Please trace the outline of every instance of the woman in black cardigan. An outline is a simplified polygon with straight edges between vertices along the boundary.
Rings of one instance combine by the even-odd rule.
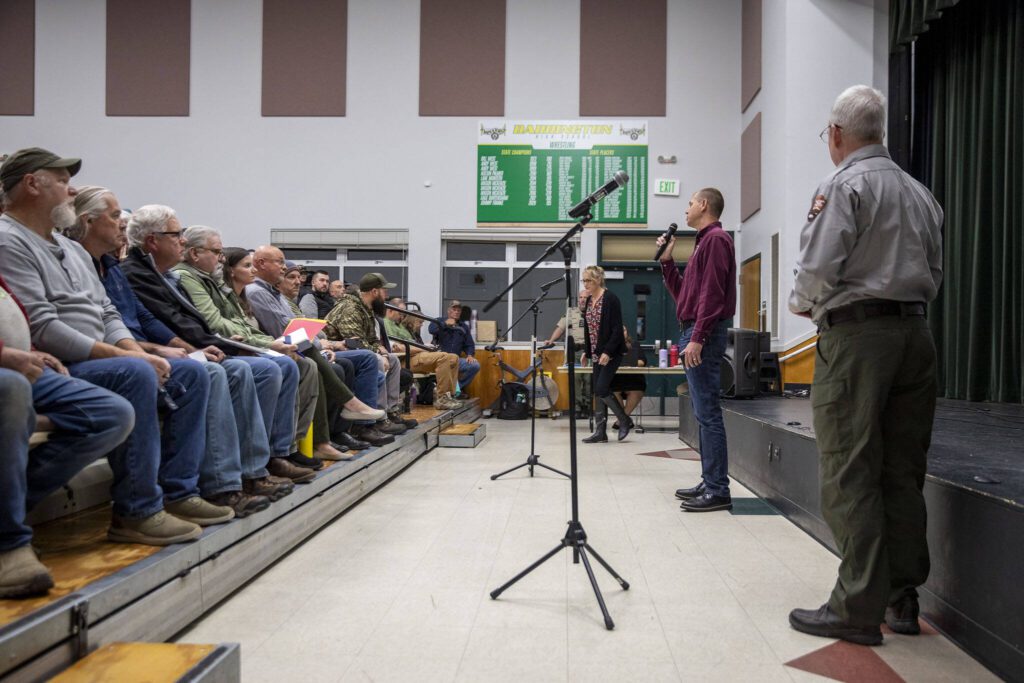
[[[583,305],[585,340],[585,354],[593,366],[592,390],[598,401],[594,433],[582,441],[586,443],[608,442],[606,431],[608,408],[612,410],[619,422],[618,440],[623,441],[633,427],[633,422],[610,389],[612,380],[621,362],[626,349],[624,338],[621,305],[619,299],[605,288],[604,270],[598,266],[589,266],[584,269],[582,282],[587,295]]]

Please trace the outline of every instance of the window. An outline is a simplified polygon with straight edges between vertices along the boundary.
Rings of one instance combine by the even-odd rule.
[[[446,241],[444,250],[442,308],[454,298],[476,311],[479,320],[493,320],[497,322],[499,335],[503,335],[514,321],[529,310],[529,305],[541,292],[541,286],[559,277],[564,271],[560,253],[553,255],[554,260],[542,262],[538,268],[525,277],[503,300],[485,313],[481,309],[542,256],[548,245],[544,243]],[[550,334],[565,309],[565,285],[560,283],[550,288],[548,295],[540,304],[537,326],[537,337],[542,340]],[[510,341],[529,341],[533,330],[532,316],[527,314],[511,332]],[[572,290],[574,297],[579,287],[578,268],[572,269]]]
[[[344,248],[318,249],[284,248],[285,257],[302,265],[307,273],[307,281],[314,270],[323,270],[328,272],[333,280],[338,279],[351,283],[357,283],[362,276],[371,272],[379,273],[398,286],[388,295],[406,297],[408,293],[408,281],[407,252],[403,249],[348,249]]]

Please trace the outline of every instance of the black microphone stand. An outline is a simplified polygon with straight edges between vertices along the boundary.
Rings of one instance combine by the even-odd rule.
[[[541,293],[530,303],[529,308],[520,315],[509,327],[503,336],[506,340],[511,330],[531,311],[533,315],[533,322],[531,346],[531,364],[533,368],[532,380],[532,402],[536,401],[537,389],[537,377],[539,369],[536,364],[537,348],[537,330],[539,310],[539,304],[544,300],[548,293],[549,289],[542,289]],[[539,462],[539,456],[535,451],[536,407],[531,403],[531,433],[530,452],[525,462],[490,477],[491,481],[524,467],[529,467],[529,476],[534,477],[534,467],[539,466],[568,478],[572,478],[569,474]],[[489,348],[496,348],[497,341],[494,346]]]
[[[629,584],[587,543],[587,536],[579,519],[578,477],[576,435],[576,421],[574,411],[569,410],[571,506],[572,516],[565,534],[557,546],[504,584],[490,593],[491,599],[496,599],[506,590],[554,556],[563,548],[571,548],[573,552],[573,563],[578,564],[582,561],[602,613],[607,630],[614,630],[614,623],[607,609],[588,557],[588,552],[610,573],[623,590],[629,590]],[[573,251],[570,241],[593,217],[588,213],[564,235],[547,249],[541,257],[484,307],[485,312],[491,308],[524,277],[556,250],[560,250],[563,254],[566,292],[565,305],[567,311],[572,303],[571,278],[571,266]],[[574,367],[573,359],[575,351],[574,339],[571,328],[567,328],[566,351],[570,405],[575,404]]]

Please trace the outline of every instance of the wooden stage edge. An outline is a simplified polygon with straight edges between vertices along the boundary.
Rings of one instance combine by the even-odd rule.
[[[161,548],[127,544],[111,544],[104,539],[110,508],[94,509],[76,516],[74,523],[60,519],[39,530],[44,562],[52,569],[58,585],[47,598],[30,601],[0,601],[0,682],[47,680],[94,650],[116,642],[133,641],[162,642],[175,635],[307,538],[437,446],[440,432],[456,424],[476,422],[482,413],[475,399],[456,411],[438,411],[418,405],[411,414],[421,423],[386,446],[365,450],[355,460],[335,462],[317,473],[317,478],[258,514],[206,529],[198,541]]]

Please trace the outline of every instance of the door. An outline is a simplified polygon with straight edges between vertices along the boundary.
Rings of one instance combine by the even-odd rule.
[[[764,329],[761,323],[762,312],[761,307],[761,256],[759,254],[748,259],[741,264],[740,279],[740,327],[759,331]]]

